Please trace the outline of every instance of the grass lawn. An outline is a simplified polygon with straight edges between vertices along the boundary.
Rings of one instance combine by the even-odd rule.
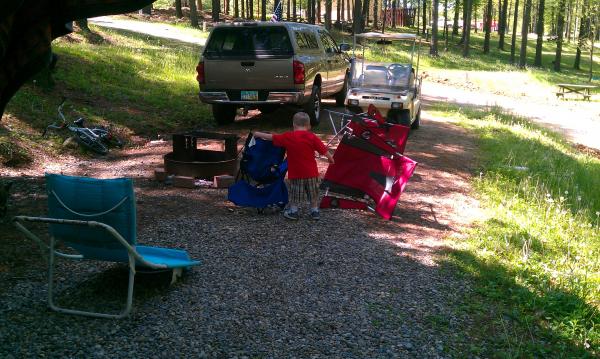
[[[0,160],[4,163],[13,160],[17,162],[27,161],[27,152],[34,147],[59,148],[59,137],[47,140],[41,138],[41,132],[49,124],[57,120],[57,107],[63,95],[68,98],[67,113],[69,118],[84,116],[90,123],[111,124],[122,134],[154,137],[158,134],[199,127],[213,126],[210,108],[200,103],[197,96],[197,83],[195,79],[195,68],[199,55],[200,47],[179,42],[153,38],[125,31],[107,29],[91,26],[96,35],[85,37],[77,33],[54,41],[53,48],[60,58],[53,76],[57,84],[52,90],[44,89],[32,82],[24,86],[9,103],[4,121],[12,131],[0,131]]]
[[[461,273],[476,280],[475,297],[465,298],[464,310],[472,314],[478,324],[480,337],[494,341],[494,347],[472,349],[474,354],[497,357],[590,357],[600,354],[600,182],[600,160],[577,152],[559,136],[538,127],[523,119],[505,114],[495,109],[462,109],[448,104],[436,104],[431,115],[451,117],[478,136],[480,169],[473,183],[486,217],[468,233],[468,239],[454,242],[454,249],[446,258],[447,263],[458,268]]]

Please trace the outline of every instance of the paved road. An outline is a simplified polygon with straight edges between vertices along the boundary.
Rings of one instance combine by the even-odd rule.
[[[539,124],[564,134],[569,141],[582,144],[588,147],[600,150],[600,106],[599,102],[577,101],[568,101],[538,98],[525,98],[519,99],[490,93],[470,91],[439,83],[424,81],[423,86],[423,96],[425,101],[440,101],[469,106],[497,106],[507,111],[529,118]]]
[[[207,38],[196,35],[189,34],[180,28],[170,25],[161,23],[119,19],[107,16],[103,16],[89,19],[89,22],[95,25],[105,27],[132,31],[166,39],[176,40],[197,45],[204,46]]]
[[[513,113],[527,117],[544,126],[564,134],[569,141],[600,150],[600,104],[596,102],[574,101],[560,101],[550,98],[545,99],[538,97],[534,99],[527,97],[520,99],[490,93],[470,91],[450,85],[441,84],[425,80],[423,84],[423,95],[425,101],[441,101],[468,106],[498,106]],[[132,20],[126,20],[109,17],[98,17],[89,20],[95,25],[132,31],[168,39],[177,40],[202,46],[207,39],[189,34],[185,30],[170,25]],[[515,91],[520,87],[515,84]]]

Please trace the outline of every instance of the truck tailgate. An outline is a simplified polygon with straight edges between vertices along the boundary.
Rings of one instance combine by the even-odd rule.
[[[204,59],[204,65],[206,77],[206,81],[205,90],[231,89],[244,90],[256,90],[260,89],[283,90],[288,90],[294,87],[293,80],[293,57],[282,59],[256,59],[238,60],[228,59],[224,60],[214,59]]]

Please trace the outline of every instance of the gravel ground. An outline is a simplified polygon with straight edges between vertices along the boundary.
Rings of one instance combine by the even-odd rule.
[[[136,178],[139,243],[183,248],[202,262],[171,287],[166,276],[155,274],[137,275],[132,316],[123,320],[103,320],[64,315],[49,311],[46,303],[45,262],[34,245],[18,236],[7,223],[0,224],[4,237],[0,244],[0,357],[171,358],[177,357],[212,358],[436,358],[459,357],[461,350],[469,345],[468,332],[478,329],[456,309],[469,291],[469,284],[438,262],[444,246],[443,238],[458,234],[474,219],[478,204],[469,197],[468,179],[473,168],[473,143],[464,131],[451,124],[429,119],[425,113],[422,128],[411,135],[406,154],[421,163],[401,200],[392,221],[385,221],[368,212],[324,210],[318,223],[305,218],[291,223],[278,214],[259,214],[251,210],[240,209],[225,201],[226,191],[210,189],[173,189],[146,178],[168,147],[149,147],[129,150],[106,160],[92,160],[73,166],[59,165],[65,173],[101,176],[127,175]],[[80,263],[59,261],[60,304],[117,311],[125,297],[127,270],[123,266],[91,262]],[[45,203],[40,167],[11,174],[32,176],[18,178],[11,213],[42,214]]]

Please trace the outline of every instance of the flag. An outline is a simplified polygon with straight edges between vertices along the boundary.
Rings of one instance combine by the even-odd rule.
[[[272,16],[270,21],[273,22],[275,22],[282,21],[283,17],[283,13],[282,2],[283,1],[279,0],[274,10],[274,12]]]

